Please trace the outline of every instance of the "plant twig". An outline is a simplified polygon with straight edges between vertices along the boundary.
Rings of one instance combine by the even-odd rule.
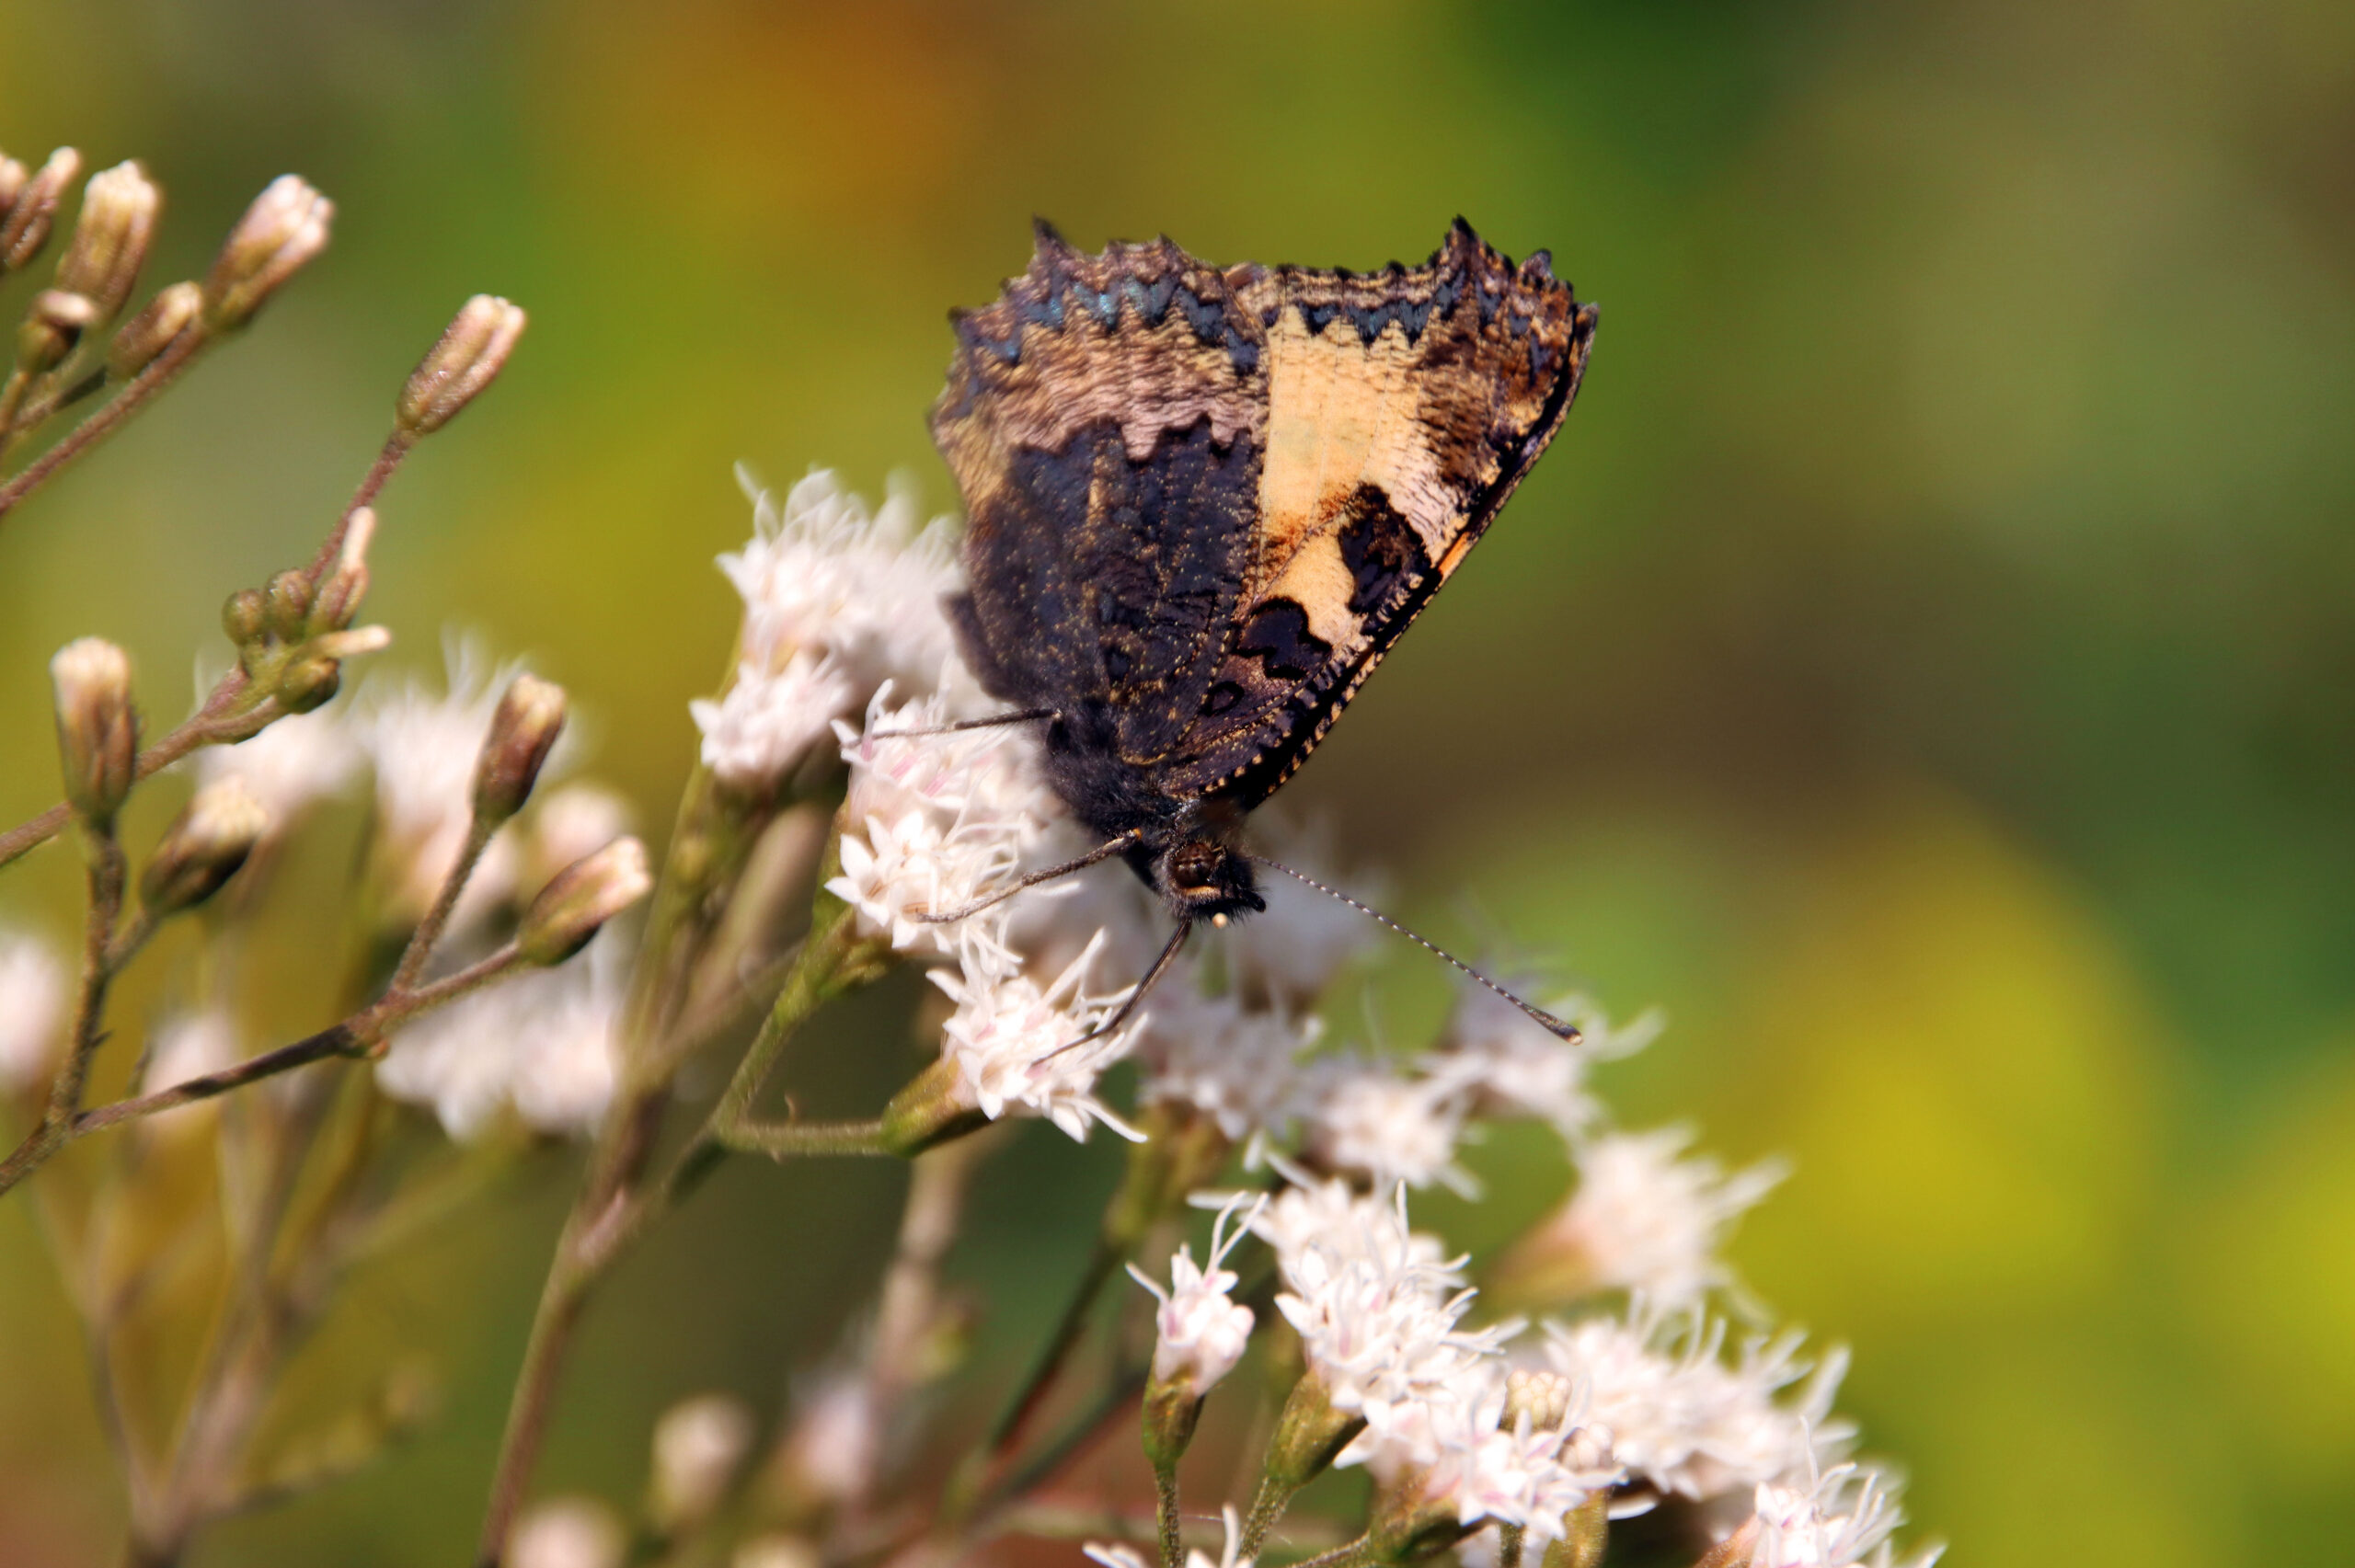
[[[94,448],[161,392],[218,338],[200,326],[183,332],[116,395],[14,476],[0,484],[0,518],[72,463]]]
[[[67,1143],[94,1132],[222,1094],[331,1057],[368,1057],[388,1030],[482,986],[520,963],[520,955],[510,945],[461,970],[410,991],[393,993],[325,1030],[221,1070],[157,1091],[77,1112],[55,1133],[38,1127],[0,1166],[0,1194],[4,1194]]]

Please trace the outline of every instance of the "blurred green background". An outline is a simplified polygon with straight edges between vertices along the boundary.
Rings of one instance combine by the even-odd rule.
[[[171,200],[155,280],[194,272],[250,193],[292,167],[339,200],[336,246],[236,348],[0,532],[0,810],[12,822],[51,798],[45,658],[80,633],[124,641],[167,714],[227,590],[304,556],[381,438],[396,382],[466,292],[505,292],[534,314],[508,378],[395,482],[370,606],[430,670],[441,625],[474,626],[571,688],[602,738],[593,765],[664,823],[736,609],[710,558],[748,532],[730,463],[784,480],[823,462],[871,494],[904,468],[939,510],[955,503],[922,423],[950,348],[942,315],[1023,266],[1033,212],[1086,246],[1166,231],[1206,258],[1368,266],[1425,255],[1458,211],[1513,255],[1543,245],[1604,319],[1579,410],[1496,532],[1287,795],[1333,815],[1349,853],[1395,869],[1401,911],[1452,937],[1555,951],[1615,1011],[1664,1005],[1670,1035],[1604,1081],[1631,1123],[1690,1117],[1729,1158],[1788,1152],[1798,1173],[1742,1230],[1734,1255],[1761,1298],[1858,1354],[1846,1403],[1913,1474],[1913,1512],[1970,1564],[2250,1564],[2339,1560],[2355,1525],[2355,9],[2338,0],[2042,0],[1116,6],[471,4],[454,0],[0,2],[0,147],[145,159]],[[736,1169],[631,1268],[592,1323],[545,1478],[627,1496],[660,1406],[715,1383],[775,1404],[794,1345],[821,1344],[860,1297],[899,1184],[892,1171]],[[566,1177],[552,1162],[356,1299],[317,1355],[430,1350],[450,1380],[442,1424],[382,1470],[212,1539],[199,1562],[447,1563],[462,1553]],[[119,1517],[63,1302],[22,1203],[0,1207],[0,1559],[106,1561]],[[989,1342],[1018,1354],[1085,1238],[1111,1157],[1031,1128],[982,1202],[960,1270],[997,1290]],[[871,1104],[898,1076],[911,983],[864,998],[809,1079],[812,1104]],[[0,916],[69,930],[72,865],[53,851],[0,888]]]

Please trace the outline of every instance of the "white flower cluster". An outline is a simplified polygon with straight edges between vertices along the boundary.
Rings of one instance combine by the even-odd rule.
[[[63,960],[44,941],[29,934],[0,929],[0,1095],[18,1095],[45,1085],[64,1042],[70,979]]]
[[[580,1137],[594,1130],[611,1099],[618,1067],[616,1030],[626,996],[628,956],[621,936],[609,929],[595,937],[579,959],[553,968],[526,972],[451,1003],[398,1031],[376,1070],[378,1085],[395,1099],[431,1106],[449,1135],[465,1141],[484,1134],[507,1112],[534,1132]]]
[[[888,681],[918,694],[939,690],[954,659],[953,638],[939,601],[957,582],[953,540],[946,519],[920,526],[912,495],[897,487],[879,511],[842,488],[831,473],[817,470],[791,488],[782,502],[745,480],[755,505],[755,535],[740,553],[721,556],[720,566],[745,601],[738,669],[721,697],[690,705],[702,738],[702,759],[725,784],[747,790],[769,790],[792,774],[826,740],[832,722],[858,712]]]

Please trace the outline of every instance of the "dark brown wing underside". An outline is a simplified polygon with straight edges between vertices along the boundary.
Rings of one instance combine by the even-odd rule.
[[[1174,800],[1217,795],[1254,807],[1300,765],[1390,646],[1458,565],[1557,429],[1578,387],[1595,320],[1536,255],[1517,268],[1459,224],[1426,267],[1361,275],[1287,268],[1209,269],[1166,241],[1082,257],[1045,232],[1031,267],[992,307],[959,319],[959,349],[932,423],[967,503],[969,599],[959,609],[976,670],[999,697],[1029,707],[1102,704],[1115,715],[1119,757]]]

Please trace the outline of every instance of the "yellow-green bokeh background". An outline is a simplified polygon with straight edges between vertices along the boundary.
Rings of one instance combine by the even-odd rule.
[[[401,475],[386,500],[371,608],[429,669],[441,624],[475,626],[569,685],[602,738],[594,765],[662,822],[692,748],[684,706],[722,664],[734,605],[710,558],[747,531],[730,463],[787,478],[821,461],[871,491],[895,468],[953,505],[922,422],[950,343],[941,317],[1023,264],[1033,212],[1085,244],[1166,231],[1205,257],[1370,266],[1425,253],[1458,211],[1514,255],[1542,245],[1605,316],[1580,408],[1504,521],[1289,793],[1396,872],[1400,907],[1450,936],[1555,949],[1615,1010],[1663,1004],[1672,1031],[1605,1082],[1635,1122],[1689,1117],[1729,1157],[1789,1153],[1798,1173],[1743,1230],[1734,1254],[1763,1299],[1857,1351],[1848,1402],[1961,1566],[2338,1562],[2355,1530],[2355,10],[2336,0],[1947,0],[1930,5],[1377,0],[1299,5],[469,4],[463,0],[0,0],[0,147],[145,158],[172,200],[156,278],[191,272],[247,195],[293,167],[339,201],[336,246],[236,349],[0,533],[1,818],[49,798],[45,656],[85,632],[128,644],[156,712],[172,711],[224,592],[304,555],[383,431],[391,387],[460,298],[488,289],[528,304],[534,327],[505,382]],[[549,1484],[631,1492],[648,1420],[671,1397],[726,1383],[774,1408],[791,1345],[822,1344],[860,1293],[898,1179],[886,1170],[736,1170],[628,1271],[589,1333],[546,1469]],[[379,1471],[213,1539],[199,1562],[450,1563],[462,1552],[563,1183],[554,1164],[361,1289],[317,1357],[433,1354],[451,1387],[442,1425]],[[21,1203],[0,1208],[0,1558],[103,1562],[118,1516],[60,1297]],[[959,1266],[996,1293],[987,1344],[1016,1356],[1082,1243],[1109,1156],[1043,1133],[1009,1155]],[[867,998],[804,1081],[848,1108],[889,1087],[912,987]],[[0,917],[66,925],[71,867],[54,853],[0,887]]]

